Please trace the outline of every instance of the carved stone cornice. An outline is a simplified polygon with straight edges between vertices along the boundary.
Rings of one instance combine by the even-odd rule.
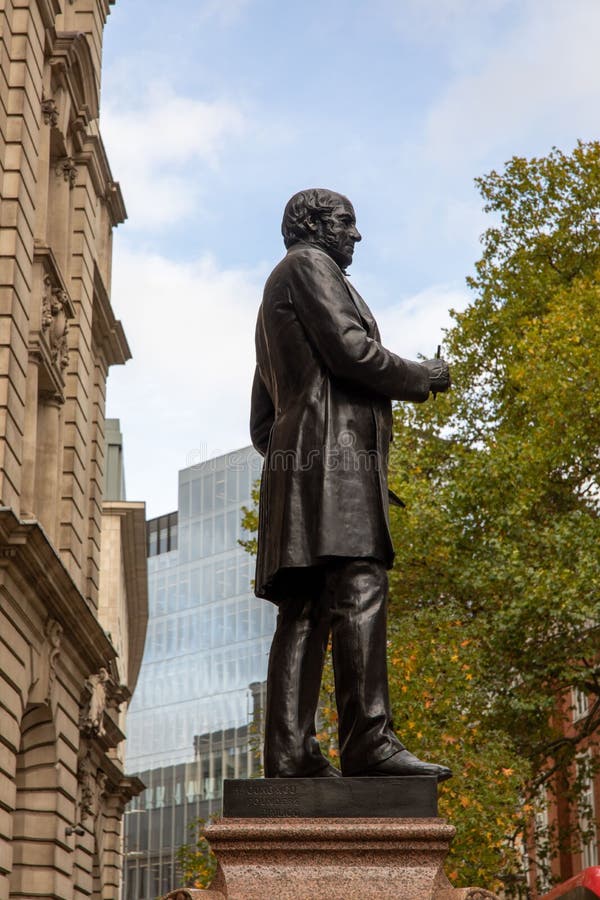
[[[131,353],[121,322],[115,318],[107,291],[98,266],[94,262],[94,298],[92,323],[93,339],[96,346],[104,355],[107,366],[126,363],[131,357]]]
[[[40,525],[35,521],[19,520],[10,508],[0,507],[0,568],[7,572],[27,596],[31,595],[33,603],[43,603],[49,617],[57,621],[63,628],[63,645],[67,635],[72,652],[79,656],[81,669],[85,671],[97,671],[118,654],[98,621],[95,609],[79,590]]]
[[[146,789],[146,785],[136,776],[121,775],[119,779],[111,779],[109,774],[105,788],[105,796],[116,800],[122,808],[121,812],[131,799],[139,795]]]
[[[120,186],[113,178],[105,148],[101,136],[95,133],[89,134],[83,120],[76,120],[73,124],[72,129],[76,162],[78,166],[87,166],[96,194],[104,200],[107,205],[111,223],[114,227],[124,222],[128,218]]]

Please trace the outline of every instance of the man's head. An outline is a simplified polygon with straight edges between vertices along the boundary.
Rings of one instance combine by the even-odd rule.
[[[351,264],[355,243],[361,240],[361,236],[357,229],[354,210],[348,198],[328,189],[306,189],[297,193],[287,202],[282,223],[282,232],[286,249],[301,241],[314,244],[326,252],[343,270]]]

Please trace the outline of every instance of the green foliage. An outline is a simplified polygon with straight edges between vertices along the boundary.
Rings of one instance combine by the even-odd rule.
[[[204,834],[205,823],[204,819],[197,819],[189,825],[192,842],[181,846],[176,852],[175,856],[181,873],[183,886],[203,889],[208,888],[215,876],[217,864],[215,857]]]
[[[599,600],[600,565],[599,478],[600,456],[600,232],[596,217],[600,207],[600,143],[579,144],[570,157],[556,150],[544,159],[512,159],[503,171],[478,181],[488,209],[498,220],[483,236],[483,253],[470,284],[477,297],[448,333],[445,355],[451,363],[454,382],[452,393],[421,407],[398,406],[391,471],[393,486],[407,503],[407,510],[393,515],[397,560],[392,579],[393,629],[413,636],[419,627],[440,629],[443,636],[417,670],[432,666],[438,701],[455,710],[447,734],[457,739],[443,756],[459,773],[444,792],[448,803],[471,783],[470,760],[480,768],[479,795],[485,805],[504,809],[489,829],[472,806],[472,817],[461,826],[458,805],[449,813],[459,828],[459,843],[480,820],[482,840],[474,854],[470,836],[468,859],[485,859],[490,843],[501,850],[484,864],[488,876],[509,876],[518,859],[507,854],[503,837],[523,831],[541,782],[577,796],[576,759],[600,725]],[[589,713],[565,731],[570,703],[561,703],[572,685],[586,691],[591,699]],[[457,665],[468,665],[469,684],[450,679],[454,622],[462,638]],[[431,728],[443,738],[442,727],[403,703],[397,707],[411,716],[427,747]],[[571,821],[567,831],[548,836],[548,855],[567,841],[578,843]],[[474,874],[462,863],[457,870],[457,882],[464,885]],[[461,723],[478,728],[479,740],[470,741]],[[499,796],[499,773],[512,771]],[[455,762],[449,750],[462,745]]]
[[[598,734],[600,723],[600,312],[600,142],[580,143],[570,155],[555,150],[543,159],[512,158],[503,169],[477,181],[493,224],[482,237],[483,253],[469,282],[475,297],[447,334],[444,354],[452,368],[453,390],[433,403],[397,405],[390,468],[390,484],[407,506],[391,513],[396,560],[390,579],[389,667],[391,697],[397,731],[415,753],[452,767],[455,777],[441,788],[441,811],[458,827],[447,870],[456,887],[475,883],[516,896],[522,871],[520,840],[529,829],[542,792],[550,790],[575,803],[582,789],[582,760]],[[582,837],[573,820],[538,835],[538,860],[544,865],[560,848],[580,846]],[[320,736],[332,758],[337,755],[331,667],[325,670]],[[571,723],[570,687],[585,691],[590,699],[588,714]],[[247,511],[245,525],[256,528],[256,517]]]
[[[242,519],[241,521],[242,527],[250,536],[246,539],[238,541],[239,543],[246,551],[252,555],[256,555],[257,551],[258,508],[260,488],[260,480],[253,487],[251,496],[253,504],[249,507],[242,507]]]

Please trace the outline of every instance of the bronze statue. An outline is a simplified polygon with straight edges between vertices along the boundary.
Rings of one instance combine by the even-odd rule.
[[[402,503],[387,491],[388,448],[392,435],[392,399],[421,402],[450,386],[449,368],[442,358],[410,363],[384,348],[372,312],[345,276],[359,235],[353,207],[346,197],[325,189],[310,189],[295,194],[286,205],[281,228],[288,253],[268,277],[255,331],[257,363],[252,392],[251,433],[254,446],[265,457],[260,495],[256,594],[277,604],[279,612],[269,660],[265,730],[265,776],[270,777],[325,777],[341,775],[321,753],[314,728],[326,646],[331,633],[342,775],[430,775],[442,780],[452,775],[446,767],[423,762],[406,750],[393,731],[389,707],[386,652],[387,571],[394,559],[388,520],[388,502]]]

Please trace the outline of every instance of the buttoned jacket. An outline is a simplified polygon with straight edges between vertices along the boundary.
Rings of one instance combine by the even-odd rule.
[[[331,557],[372,557],[392,566],[393,550],[389,529],[388,454],[392,431],[392,399],[422,402],[429,396],[430,374],[421,364],[405,360],[382,346],[378,327],[369,308],[331,257],[313,244],[296,243],[267,279],[256,327],[256,370],[253,384],[250,428],[253,445],[265,457],[260,492],[258,550],[255,588],[257,595],[279,602],[272,583],[280,569],[316,565]]]

